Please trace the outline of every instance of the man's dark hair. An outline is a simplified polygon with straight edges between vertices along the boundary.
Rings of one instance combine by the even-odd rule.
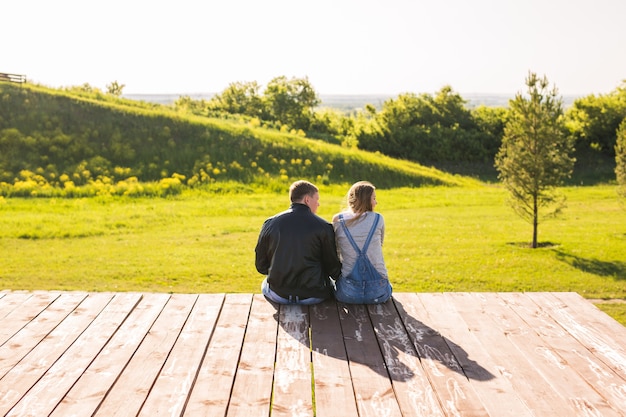
[[[307,181],[300,180],[293,183],[290,187],[289,192],[290,200],[293,204],[293,202],[299,202],[307,195],[313,195],[318,192],[318,188],[313,184]]]

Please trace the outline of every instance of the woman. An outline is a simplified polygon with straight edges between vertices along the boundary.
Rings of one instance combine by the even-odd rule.
[[[375,213],[374,209],[377,204],[375,188],[370,182],[361,181],[354,184],[349,190],[347,198],[347,210],[337,214],[333,218],[333,222],[339,255],[342,262],[342,276],[336,283],[335,295],[338,301],[359,304],[374,304],[386,302],[391,296],[392,290],[382,252],[382,246],[384,239],[384,219],[379,213]],[[367,242],[367,247],[365,253],[373,268],[368,270],[366,263],[361,269],[362,273],[353,272],[355,265],[362,263],[358,259],[358,252],[362,250]]]

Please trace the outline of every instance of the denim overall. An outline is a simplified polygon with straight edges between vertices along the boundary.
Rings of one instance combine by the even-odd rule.
[[[335,296],[338,301],[347,303],[358,304],[376,304],[386,302],[391,296],[392,292],[392,288],[389,280],[380,275],[369,261],[366,254],[377,225],[379,221],[379,214],[375,212],[375,220],[362,249],[359,248],[345,224],[342,213],[339,217],[340,223],[349,241],[357,254],[357,261],[353,270],[346,276],[340,278],[336,283],[336,289]],[[366,259],[359,259],[362,257]]]

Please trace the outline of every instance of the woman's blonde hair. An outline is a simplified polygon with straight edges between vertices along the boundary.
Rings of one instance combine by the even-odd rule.
[[[373,211],[372,202],[372,194],[374,193],[375,189],[374,185],[367,181],[359,181],[351,186],[347,195],[347,204],[350,209],[356,215],[351,221],[357,221],[366,211]]]

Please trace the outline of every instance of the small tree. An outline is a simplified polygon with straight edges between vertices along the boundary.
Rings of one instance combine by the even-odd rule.
[[[618,186],[618,192],[622,197],[626,198],[626,117],[621,123],[617,131],[617,137],[615,149],[616,157],[616,167],[615,169]]]
[[[573,142],[565,133],[563,118],[562,99],[557,97],[556,87],[548,91],[548,81],[546,77],[539,78],[532,71],[526,79],[527,97],[519,93],[509,102],[510,116],[505,126],[502,143],[495,160],[495,165],[499,172],[499,176],[510,194],[509,202],[518,215],[533,225],[532,248],[538,248],[537,237],[541,210],[542,218],[558,214],[565,204],[565,199],[556,189],[572,172],[575,159],[569,155],[573,152]]]
[[[122,95],[123,90],[125,86],[124,84],[120,84],[116,81],[114,81],[107,85],[106,84],[107,93],[118,97]]]

